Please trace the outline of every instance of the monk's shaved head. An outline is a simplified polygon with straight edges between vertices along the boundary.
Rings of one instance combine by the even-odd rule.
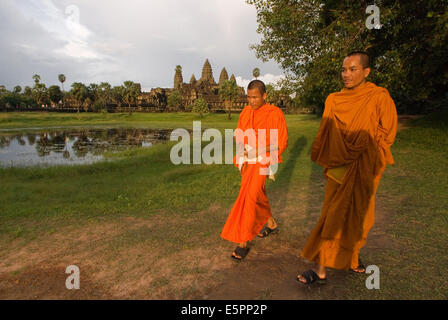
[[[368,76],[371,70],[369,66],[370,64],[369,57],[367,53],[362,51],[354,51],[347,55],[343,62],[341,73],[346,89],[351,90],[356,88],[365,83]]]
[[[266,88],[264,82],[260,80],[254,80],[250,82],[247,89],[250,90],[254,89],[258,89],[259,91],[262,95],[266,92]]]
[[[355,56],[359,56],[360,60],[360,64],[364,67],[362,68],[370,68],[370,60],[369,56],[366,52],[362,51],[353,51],[346,56],[348,57]]]

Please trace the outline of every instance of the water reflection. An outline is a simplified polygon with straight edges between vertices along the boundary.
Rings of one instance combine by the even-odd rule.
[[[0,166],[22,166],[39,165],[72,164],[90,163],[102,159],[102,154],[106,151],[119,151],[134,147],[148,147],[155,143],[162,142],[168,140],[171,130],[167,129],[148,129],[126,128],[109,128],[105,129],[73,129],[67,130],[41,131],[34,133],[0,133]]]

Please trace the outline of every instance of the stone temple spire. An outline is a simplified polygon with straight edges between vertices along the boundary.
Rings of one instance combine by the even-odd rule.
[[[233,73],[230,78],[230,80],[232,80],[236,82],[236,79]]]
[[[177,65],[175,69],[174,85],[174,89],[176,90],[180,88],[182,86],[183,82],[182,71],[182,67],[179,65]]]
[[[221,86],[224,82],[228,80],[228,74],[225,68],[226,67],[224,67],[221,72],[219,79],[219,86]]]
[[[193,73],[190,79],[190,84],[194,85],[197,81]]]
[[[209,59],[206,59],[202,71],[202,75],[200,81],[203,82],[207,82],[211,84],[215,84],[215,82],[214,80],[211,66],[208,60]]]

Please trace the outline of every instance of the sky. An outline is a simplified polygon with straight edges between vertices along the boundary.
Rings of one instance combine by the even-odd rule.
[[[221,71],[224,66],[229,75],[234,74],[239,85],[245,87],[253,77],[252,70],[257,66],[261,72],[260,79],[267,83],[274,83],[283,77],[283,72],[273,60],[263,64],[255,55],[255,51],[248,47],[259,42],[261,37],[257,32],[256,9],[242,0],[73,0],[0,0],[0,84],[11,90],[15,86],[33,86],[33,74],[39,74],[42,82],[48,85],[59,85],[58,75],[62,73],[67,77],[63,87],[68,90],[73,82],[92,83],[108,82],[112,85],[119,85],[128,80],[140,83],[143,91],[158,87],[173,88],[175,66],[182,65],[184,82],[189,82],[192,74],[199,80],[204,62],[208,58],[213,70],[213,76],[217,82]]]

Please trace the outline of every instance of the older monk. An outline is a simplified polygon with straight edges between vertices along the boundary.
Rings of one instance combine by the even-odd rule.
[[[368,233],[374,222],[374,212],[375,196],[381,176],[387,164],[394,164],[390,148],[394,141],[397,127],[397,114],[394,102],[386,89],[366,81],[371,70],[369,64],[369,56],[364,52],[357,51],[349,54],[343,61],[342,76],[345,87],[339,92],[333,93],[328,96],[320,126],[312,147],[311,159],[323,167],[326,184],[321,216],[304,247],[301,254],[306,259],[316,263],[316,268],[297,276],[297,281],[306,284],[316,282],[322,284],[326,282],[326,267],[344,270],[350,270],[357,273],[365,273],[365,268],[359,260],[360,249],[365,245]]]

